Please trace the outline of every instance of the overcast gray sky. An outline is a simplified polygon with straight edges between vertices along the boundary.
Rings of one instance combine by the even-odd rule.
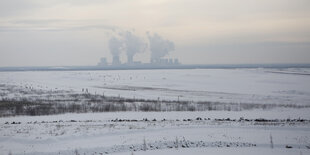
[[[166,57],[178,58],[184,64],[229,64],[252,63],[310,63],[310,0],[304,0],[0,0],[0,66],[51,66],[74,65],[96,65],[101,57],[107,57],[110,62],[111,56],[108,46],[108,40],[122,31],[130,31],[147,42],[146,32],[155,33],[175,43],[175,50],[169,53]],[[136,54],[134,59],[146,62],[150,59],[150,50]],[[124,52],[121,58],[125,62]]]

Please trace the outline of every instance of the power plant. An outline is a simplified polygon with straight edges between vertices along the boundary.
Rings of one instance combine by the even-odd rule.
[[[129,31],[125,32],[119,33],[119,37],[111,37],[108,43],[110,51],[112,55],[112,63],[108,63],[106,58],[101,58],[98,64],[99,67],[116,66],[142,66],[146,65],[153,66],[173,66],[181,64],[177,58],[171,59],[173,58],[163,58],[171,51],[175,49],[173,41],[166,40],[157,34],[156,33],[152,35],[148,33],[147,34],[149,44],[149,49],[151,53],[150,63],[142,63],[138,61],[134,61],[134,56],[138,53],[142,53],[146,51],[148,44],[140,38]],[[125,51],[127,58],[127,63],[121,63],[120,58],[120,54]]]
[[[158,59],[155,61],[152,60],[150,63],[143,63],[139,61],[133,61],[133,59],[128,59],[127,63],[121,63],[118,56],[114,56],[112,62],[113,63],[108,63],[107,60],[108,59],[104,57],[100,59],[100,61],[97,66],[103,67],[110,66],[137,66],[146,65],[161,66],[165,66],[180,65],[179,60],[177,59],[167,59],[161,58],[163,59]]]

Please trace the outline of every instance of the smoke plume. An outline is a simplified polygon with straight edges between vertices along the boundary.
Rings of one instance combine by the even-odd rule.
[[[119,34],[123,37],[123,39],[127,56],[128,60],[128,63],[132,63],[133,62],[133,58],[135,54],[144,52],[146,50],[147,44],[141,39],[137,36],[132,33],[133,32],[127,31]]]
[[[162,57],[166,56],[169,52],[174,50],[174,43],[171,41],[163,39],[163,38],[156,33],[153,35],[147,33],[150,45],[151,57],[151,61],[159,61]]]
[[[112,37],[109,41],[109,49],[111,53],[113,56],[113,57],[115,56],[119,56],[123,47],[123,42],[117,38],[116,37]]]

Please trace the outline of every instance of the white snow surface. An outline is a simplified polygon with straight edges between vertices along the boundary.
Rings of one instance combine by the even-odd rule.
[[[247,119],[255,119],[259,118],[283,120],[290,119],[310,119],[309,108],[279,108],[261,110],[261,109],[238,111],[153,112],[119,112],[97,113],[70,113],[58,115],[40,116],[27,116],[5,117],[0,118],[0,154],[6,155],[10,153],[23,155],[60,154],[64,155],[75,154],[106,154],[126,155],[133,154],[137,155],[148,154],[176,154],[180,155],[191,154],[217,154],[221,155],[236,154],[310,154],[310,122],[293,122],[285,121],[281,122],[225,121],[220,122],[213,120],[225,118],[236,119],[242,118]],[[157,99],[177,100],[178,96],[180,100],[211,101],[234,103],[287,104],[310,105],[310,69],[192,69],[190,70],[144,70],[102,71],[40,71],[18,72],[0,72],[0,84],[11,85],[38,90],[53,90],[70,91],[81,93],[82,89],[86,89],[93,94],[100,94],[132,98]],[[118,119],[139,120],[134,122],[130,121],[119,122]],[[1,97],[15,97],[15,94],[7,94]],[[197,120],[198,116],[204,120]],[[184,119],[191,119],[191,121],[184,121]],[[146,118],[149,121],[141,121]],[[273,144],[271,149],[271,139]]]
[[[17,72],[0,72],[0,84],[15,85],[25,87],[31,87],[35,89],[54,90],[71,90],[76,92],[80,92],[84,89],[93,94],[102,94],[112,96],[118,96],[131,98],[154,99],[176,100],[199,101],[211,101],[231,103],[292,104],[309,105],[310,103],[310,69],[286,69],[288,70],[278,69],[194,69],[186,70],[123,70],[101,71],[39,71]]]
[[[196,155],[204,155],[208,154],[213,155],[263,155],[261,154],[268,155],[285,155],[304,154],[309,154],[310,152],[310,151],[306,150],[301,151],[297,149],[286,150],[284,149],[279,149],[259,148],[250,148],[252,149],[244,148],[237,148],[239,149],[233,148],[220,148],[222,149],[214,148],[196,148],[194,149],[189,149],[169,150],[160,150],[144,152],[138,152],[133,154],[138,155],[159,155],[157,154],[164,155],[187,155],[191,154]],[[114,155],[128,155],[127,151],[126,153],[118,153]]]
[[[295,111],[277,110],[266,111],[254,110],[250,112],[227,112],[223,111],[205,112],[125,112],[103,113],[67,114],[48,116],[28,116],[8,117],[0,119],[0,154],[7,154],[10,152],[14,154],[75,154],[75,150],[81,154],[98,154],[102,153],[117,154],[146,154],[154,154],[158,153],[169,154],[186,154],[190,153],[199,154],[207,153],[224,154],[228,154],[231,150],[234,154],[245,153],[252,154],[260,150],[269,154],[298,154],[302,152],[305,154],[309,153],[309,149],[305,148],[310,144],[310,123],[263,123],[259,124],[252,122],[217,122],[212,118],[238,118],[246,116],[249,118],[283,119],[303,116],[309,118],[310,114],[305,111],[300,110],[300,114]],[[117,119],[136,119],[141,120],[145,118],[149,120],[157,119],[155,121],[117,122],[110,121]],[[192,142],[193,147],[185,148],[181,147],[183,142],[188,143]],[[179,148],[168,148],[173,145],[177,138],[180,144]],[[146,141],[146,147],[151,150],[143,151],[140,146],[143,146],[144,141]],[[243,143],[255,144],[256,146],[251,147],[240,145]],[[270,135],[272,136],[274,148],[270,148]],[[197,117],[206,118],[211,118],[211,120],[196,120]],[[286,145],[292,146],[292,149],[286,149]],[[152,150],[152,146],[157,146],[160,148]],[[182,119],[192,119],[192,121],[182,121]],[[128,147],[134,146],[135,152]],[[226,148],[228,143],[231,148]],[[175,120],[180,118],[180,122]],[[218,144],[223,144],[219,148]],[[12,124],[13,121],[18,124]]]

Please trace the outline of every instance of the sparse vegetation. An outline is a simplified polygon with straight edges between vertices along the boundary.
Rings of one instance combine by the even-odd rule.
[[[112,97],[88,94],[69,94],[65,95],[61,94],[54,94],[56,95],[48,94],[50,95],[48,98],[44,97],[25,97],[13,99],[2,98],[0,101],[0,108],[1,116],[28,115],[34,116],[39,115],[46,115],[68,113],[76,113],[99,112],[131,111],[237,111],[259,109],[270,109],[279,107],[292,108],[310,108],[310,105],[282,104],[264,104],[242,103],[231,103],[209,102],[178,101],[172,100],[162,100],[138,99],[134,99],[119,97]]]
[[[270,146],[272,150],[274,147],[273,139],[271,133],[270,136]]]

